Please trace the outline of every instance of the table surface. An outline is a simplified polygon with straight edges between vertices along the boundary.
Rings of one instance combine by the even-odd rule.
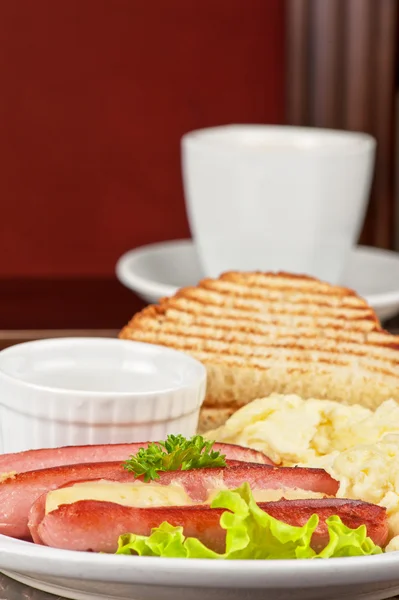
[[[64,598],[34,589],[13,580],[0,573],[0,600],[66,600]],[[391,600],[399,600],[399,596],[391,597]]]
[[[83,336],[106,337],[117,337],[118,330],[106,329],[104,330],[4,330],[0,330],[0,350],[17,343],[51,337],[79,337]],[[61,597],[36,590],[20,583],[16,582],[0,573],[0,600],[62,600]],[[399,334],[399,329],[389,329],[394,333]],[[397,321],[395,325],[397,328]]]
[[[0,574],[0,600],[65,600],[58,596],[40,591],[15,581],[1,573]]]

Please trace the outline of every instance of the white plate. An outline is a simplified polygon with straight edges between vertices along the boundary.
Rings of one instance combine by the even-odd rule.
[[[255,600],[315,600],[358,599],[377,600],[391,597],[399,593],[399,552],[369,557],[319,560],[277,561],[222,561],[119,556],[57,550],[0,536],[0,569],[7,575],[38,589],[76,600],[175,600],[179,598],[186,600]]]
[[[119,280],[149,303],[156,303],[162,297],[171,296],[181,287],[197,284],[203,276],[193,242],[189,240],[177,240],[144,246],[128,252],[121,257],[116,266],[116,273]],[[381,320],[389,319],[399,313],[399,253],[368,247],[358,246],[353,252],[348,263],[342,284],[352,289],[365,298],[374,309]]]

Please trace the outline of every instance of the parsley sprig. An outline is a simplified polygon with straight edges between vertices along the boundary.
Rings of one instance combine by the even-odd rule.
[[[202,436],[198,435],[188,439],[181,435],[168,435],[167,441],[153,442],[146,448],[141,448],[136,455],[132,455],[124,464],[124,468],[134,474],[136,478],[143,475],[145,483],[151,480],[159,479],[158,471],[170,471],[196,469],[208,467],[226,467],[225,455],[220,454],[220,452],[212,450],[214,442],[204,440]]]

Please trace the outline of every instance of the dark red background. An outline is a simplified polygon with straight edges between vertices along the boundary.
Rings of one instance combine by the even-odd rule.
[[[115,261],[124,251],[147,242],[187,236],[189,232],[185,214],[180,175],[179,139],[189,129],[231,122],[283,122],[283,37],[284,3],[280,0],[22,0],[0,2],[0,168],[0,278],[51,277],[113,277]]]

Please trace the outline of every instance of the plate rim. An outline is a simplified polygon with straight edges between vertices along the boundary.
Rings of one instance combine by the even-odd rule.
[[[161,297],[174,295],[179,288],[176,286],[160,283],[150,279],[138,275],[130,270],[130,264],[140,256],[150,251],[156,252],[166,247],[186,247],[188,251],[194,247],[194,241],[190,238],[182,238],[180,239],[162,241],[143,245],[125,252],[118,260],[115,267],[115,272],[118,279],[123,285],[133,291],[137,291],[137,287],[142,294]],[[361,296],[375,309],[381,309],[386,308],[395,304],[399,305],[399,286],[397,291],[382,292],[371,294]],[[399,252],[379,248],[370,246],[358,245],[351,250],[354,254],[378,257],[381,259],[393,259],[399,263]]]
[[[380,555],[361,557],[340,558],[320,560],[281,560],[265,561],[251,560],[217,561],[209,559],[193,559],[146,557],[87,553],[50,548],[0,535],[0,569],[28,575],[59,577],[70,579],[82,578],[88,580],[139,585],[188,586],[222,588],[229,582],[229,587],[252,588],[270,588],[291,589],[299,586],[306,587],[317,587],[322,584],[335,585],[399,582],[399,551]],[[18,568],[18,560],[23,562],[24,568]],[[158,566],[154,570],[154,560]],[[288,574],[290,578],[287,584]]]

